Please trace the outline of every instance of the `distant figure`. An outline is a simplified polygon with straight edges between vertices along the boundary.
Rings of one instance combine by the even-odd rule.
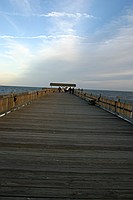
[[[72,88],[72,94],[74,94],[74,88]]]
[[[69,91],[70,95],[71,94],[72,90],[70,86]]]
[[[69,88],[67,87],[65,87],[65,93],[69,91]]]
[[[58,88],[59,94],[61,91],[61,87]]]
[[[14,102],[18,101],[17,100],[17,97],[15,95],[14,97]]]
[[[99,102],[101,97],[101,93],[97,100]]]

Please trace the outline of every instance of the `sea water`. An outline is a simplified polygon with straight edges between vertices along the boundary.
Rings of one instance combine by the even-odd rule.
[[[25,92],[34,91],[40,90],[43,88],[37,87],[29,87],[15,86],[0,86],[0,95],[4,95],[12,93],[17,93],[17,94]]]
[[[98,98],[99,96],[109,99],[114,100],[118,100],[118,99],[122,102],[133,104],[133,92],[131,91],[119,91],[103,90],[91,90],[88,89],[84,90],[84,91],[90,94],[96,95]]]

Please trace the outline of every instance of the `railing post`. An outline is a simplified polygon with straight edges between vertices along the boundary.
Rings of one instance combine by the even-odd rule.
[[[117,101],[115,101],[115,113],[117,113]]]

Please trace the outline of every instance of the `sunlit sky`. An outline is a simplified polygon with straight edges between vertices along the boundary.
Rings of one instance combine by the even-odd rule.
[[[0,85],[33,86],[49,86],[49,82],[65,82],[76,83],[78,87],[82,88],[95,89],[124,90],[133,90],[133,0],[0,0]]]

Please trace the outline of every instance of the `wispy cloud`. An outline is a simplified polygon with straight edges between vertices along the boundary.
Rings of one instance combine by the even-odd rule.
[[[62,12],[58,12],[52,11],[54,12],[51,12],[47,14],[41,14],[37,16],[48,17],[62,17],[75,18],[79,18],[77,19],[82,18],[94,18],[94,16],[92,15],[90,15],[86,13],[70,13]]]
[[[71,37],[72,38],[76,38],[84,40],[84,37],[79,37],[81,36],[66,34],[68,35],[44,35],[30,36],[20,36],[6,35],[0,35],[0,39],[44,39],[48,40],[52,39],[50,40],[55,39],[53,40],[62,38],[64,39],[67,39]]]
[[[65,17],[69,18],[73,18],[77,19],[86,18],[90,19],[92,18],[96,18],[96,17],[90,14],[86,13],[75,13],[59,12],[54,11],[46,14],[45,13],[41,13],[27,12],[23,13],[19,12],[21,13],[15,12],[10,13],[8,12],[0,12],[0,14],[10,16],[20,16],[25,17],[30,16],[41,17],[60,18]]]
[[[133,24],[133,8],[129,9],[129,8],[124,12],[126,13],[122,15],[117,18],[114,19],[108,23],[104,24],[104,26],[103,26],[94,33],[94,40],[101,41],[102,41],[102,42],[106,40],[107,41],[111,41],[112,38],[117,37],[117,36],[122,34],[123,36],[123,32],[124,34],[126,30],[127,31],[130,27],[132,30]]]
[[[20,36],[6,35],[0,35],[0,38],[3,39],[47,39],[51,37],[51,36],[42,35],[36,36]]]
[[[13,12],[0,12],[0,14],[5,16],[12,27],[17,29],[18,27],[14,25],[16,25],[14,21],[17,21],[17,16],[22,17],[21,19],[22,21],[22,18],[28,18],[28,20],[40,20],[42,23],[42,20],[49,20],[50,25],[46,31],[47,33],[52,35],[54,33],[53,35],[67,34],[76,34],[76,27],[80,21],[87,19],[90,20],[95,18],[94,16],[85,12],[75,12],[77,11],[69,12],[65,11],[66,8],[61,10],[65,10],[63,11],[54,11],[46,12],[45,9],[43,10],[36,9],[35,2],[35,1],[28,0],[20,1],[14,0],[10,0],[11,3],[13,7]],[[21,32],[27,32],[27,30],[22,30],[22,28],[19,23],[19,26],[20,30],[19,34]],[[75,3],[72,3],[72,5],[75,5]],[[77,1],[76,4],[77,6]]]
[[[15,72],[18,74],[23,73],[23,71],[27,69],[29,65],[28,64],[32,58],[32,53],[29,48],[25,45],[18,42],[13,39],[7,39],[4,46],[3,51],[4,52],[0,53],[0,61],[1,59],[0,67],[2,67],[3,71],[6,72],[10,71]],[[5,61],[6,58],[6,63]],[[11,69],[13,70],[10,70]]]
[[[28,15],[33,12],[33,8],[32,3],[30,0],[25,0],[21,1],[17,0],[10,0],[11,5],[13,6],[13,10],[18,11],[19,11],[19,13],[23,14]]]

